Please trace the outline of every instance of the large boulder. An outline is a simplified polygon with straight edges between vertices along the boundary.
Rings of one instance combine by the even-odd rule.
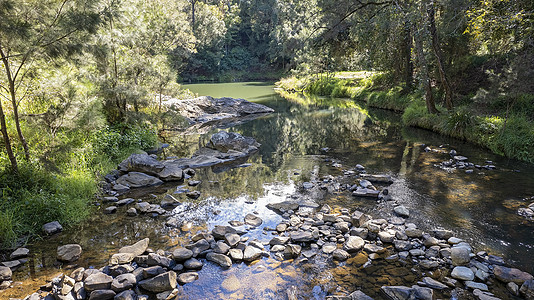
[[[156,159],[146,154],[133,154],[127,158],[118,165],[118,169],[123,172],[140,172],[148,174],[155,175],[162,171],[166,167]]]
[[[117,179],[117,183],[128,187],[133,188],[148,187],[162,184],[164,182],[159,179],[153,176],[148,175],[144,173],[138,172],[131,172],[122,176]]]
[[[213,149],[217,150],[221,152],[228,152],[229,150],[233,150],[245,153],[256,151],[260,144],[256,142],[255,138],[249,137],[245,137],[237,133],[221,131],[217,133],[212,135],[208,144],[207,147]]]
[[[57,258],[59,261],[66,262],[72,262],[78,260],[82,252],[82,249],[80,245],[76,244],[66,244],[68,245],[59,246],[57,249]]]

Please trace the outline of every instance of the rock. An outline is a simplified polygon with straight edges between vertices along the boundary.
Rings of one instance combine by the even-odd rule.
[[[395,235],[386,231],[382,231],[378,233],[378,236],[383,243],[392,243],[394,241]]]
[[[518,269],[505,267],[503,266],[495,266],[493,272],[496,278],[506,283],[510,282],[514,282],[518,284],[522,284],[526,281],[534,279],[532,278],[534,277],[530,274],[522,271]]]
[[[239,261],[243,260],[244,255],[242,250],[238,249],[230,249],[229,251],[229,255],[233,261]]]
[[[353,196],[360,197],[367,197],[376,198],[379,196],[380,192],[380,191],[367,188],[358,188],[358,189],[353,191],[352,194]]]
[[[224,237],[225,241],[227,242],[230,247],[235,247],[240,241],[240,237],[238,234],[227,233]]]
[[[220,240],[225,239],[225,235],[228,234],[238,234],[238,231],[235,229],[229,226],[225,226],[217,225],[212,229],[211,233],[215,239]]]
[[[171,99],[164,101],[164,105],[168,107],[170,111],[173,111],[195,122],[206,122],[214,120],[219,120],[227,118],[232,118],[259,115],[273,112],[274,110],[266,106],[241,99],[227,98],[218,98],[218,99],[208,96],[203,96],[196,98],[187,100]]]
[[[132,289],[136,283],[137,283],[136,278],[133,274],[129,273],[128,273],[117,276],[112,282],[111,287],[111,288],[114,292],[118,293],[121,292],[125,290]]]
[[[434,229],[433,232],[436,237],[436,238],[441,239],[447,240],[453,236],[453,232],[449,230],[441,229]]]
[[[116,182],[119,184],[133,188],[149,187],[159,185],[163,183],[161,180],[153,176],[148,175],[144,173],[136,172],[131,172],[118,178]]]
[[[114,298],[116,294],[115,292],[111,290],[106,289],[104,290],[95,290],[91,292],[89,296],[89,300],[105,300],[114,299]]]
[[[276,231],[279,232],[285,232],[287,230],[288,226],[288,224],[282,223],[280,225],[279,223],[276,227]]]
[[[224,268],[228,268],[231,267],[232,263],[232,260],[227,256],[223,254],[215,253],[211,252],[206,255],[206,259],[215,263]]]
[[[137,300],[138,298],[136,293],[132,290],[127,290],[117,294],[114,298],[114,300]]]
[[[399,216],[408,218],[410,216],[410,212],[409,211],[406,207],[401,205],[402,206],[397,206],[394,208],[394,212]]]
[[[82,249],[80,245],[76,244],[66,244],[68,245],[59,246],[57,249],[57,260],[64,262],[73,262],[79,259],[81,255],[82,251]]]
[[[120,200],[115,204],[118,206],[122,206],[130,204],[136,201],[134,200],[136,199],[130,198],[127,198]]]
[[[350,294],[349,296],[351,300],[372,300],[374,299],[368,296],[364,293],[358,290]]]
[[[521,286],[520,290],[519,290],[522,295],[528,300],[534,300],[534,280],[532,279],[528,280],[526,280]]]
[[[349,236],[346,240],[343,246],[343,250],[344,250],[350,253],[351,252],[355,252],[360,251],[363,247],[365,243],[365,242],[361,237],[355,236]]]
[[[210,245],[205,239],[201,239],[203,240],[200,240],[191,245],[186,245],[186,248],[190,249],[193,253],[193,257],[195,257],[202,252],[207,250],[210,249]]]
[[[478,289],[484,291],[488,291],[488,286],[486,284],[482,283],[475,282],[471,281],[466,281],[465,283],[466,287],[470,288],[474,290],[474,289]]]
[[[133,154],[127,158],[118,165],[119,170],[126,173],[131,172],[140,172],[152,175],[155,175],[162,171],[165,167],[163,164],[156,159],[146,154]]]
[[[104,214],[113,214],[117,212],[117,206],[111,206],[104,209]]]
[[[373,183],[389,184],[393,183],[391,176],[387,175],[376,175],[364,174],[360,174],[360,177],[365,179]]]
[[[403,286],[383,286],[382,285],[381,290],[388,298],[388,299],[395,300],[405,300],[410,299],[410,296],[412,292],[412,288],[407,287]]]
[[[233,150],[245,153],[256,151],[260,144],[256,142],[256,140],[250,137],[244,137],[237,133],[221,131],[217,133],[212,135],[208,144],[207,147],[213,149],[226,153],[230,150]]]
[[[129,264],[134,258],[136,256],[131,253],[118,253],[113,255],[112,256],[110,259],[109,264],[113,266],[116,265]]]
[[[425,259],[425,260],[420,261],[419,265],[425,269],[434,269],[438,267],[439,265],[438,261],[428,260]]]
[[[291,201],[283,201],[285,202],[275,203],[270,203],[266,205],[266,207],[272,210],[278,211],[279,212],[284,213],[290,210],[296,211],[299,207],[299,205],[297,202]]]
[[[244,221],[245,223],[254,227],[257,227],[261,225],[263,221],[262,220],[262,219],[255,215],[251,214],[247,214],[244,219]]]
[[[262,255],[262,251],[259,249],[255,247],[251,246],[246,246],[246,247],[243,254],[243,260],[247,262],[250,262],[259,259]]]
[[[335,249],[337,250],[333,251],[333,258],[339,261],[344,261],[350,258],[350,254],[346,251],[341,249]]]
[[[176,248],[173,252],[173,256],[174,260],[178,262],[182,262],[187,260],[191,258],[193,255],[193,251],[190,250],[185,248],[179,247],[181,248]]]
[[[191,192],[187,192],[186,195],[189,198],[195,200],[199,198],[201,194],[199,191],[189,191]]]
[[[468,264],[470,261],[470,252],[467,248],[461,247],[455,247],[451,249],[451,258],[454,266],[459,266]]]
[[[161,274],[149,279],[144,280],[139,282],[139,286],[144,289],[151,292],[156,293],[172,290],[176,287],[177,277],[176,272],[170,271],[165,273]]]
[[[364,250],[369,253],[382,253],[386,251],[387,250],[383,247],[379,246],[375,244],[365,244],[364,246]]]
[[[180,205],[181,203],[180,201],[171,195],[168,194],[164,196],[164,197],[160,203],[160,206],[165,207],[170,207]]]
[[[221,287],[228,292],[234,292],[240,289],[241,288],[241,284],[238,278],[233,274],[232,274],[229,276],[222,282]]]
[[[113,281],[113,277],[112,277],[101,272],[97,272],[88,276],[85,280],[84,285],[85,290],[89,292],[91,292],[97,290],[107,290],[111,288],[111,284]]]
[[[181,166],[168,162],[170,163],[165,163],[165,166],[163,170],[156,175],[162,180],[165,181],[177,181],[181,180],[184,176],[184,172],[181,167]]]
[[[469,268],[461,266],[457,266],[452,270],[451,275],[453,278],[466,281],[471,281],[474,279],[474,275],[473,271]]]
[[[44,232],[48,235],[51,235],[62,231],[63,229],[61,225],[58,221],[53,221],[55,222],[52,222],[44,224],[42,228]]]
[[[29,249],[25,248],[19,248],[14,251],[14,252],[10,254],[10,259],[12,260],[27,257],[29,254]]]
[[[337,248],[337,245],[335,244],[328,243],[322,246],[322,252],[326,254],[330,254],[334,252]]]
[[[9,267],[1,266],[0,267],[0,282],[5,281],[11,280],[12,276],[12,272],[10,268]]]
[[[184,267],[188,269],[190,269],[197,270],[202,268],[203,267],[203,263],[200,261],[194,258],[190,258],[184,262]]]
[[[138,256],[143,254],[147,249],[149,244],[149,238],[144,238],[146,239],[141,240],[130,246],[127,246],[120,248],[119,253],[130,253],[134,256]]]
[[[136,208],[132,208],[134,207],[130,208],[127,211],[127,215],[133,217],[133,216],[137,216],[138,213],[137,212]]]
[[[293,242],[309,242],[314,240],[314,238],[311,232],[305,231],[295,231],[290,233],[290,237]]]
[[[143,279],[151,278],[157,276],[166,272],[166,271],[163,267],[159,266],[154,266],[150,267],[144,268],[142,270]]]
[[[301,246],[292,244],[288,244],[285,248],[283,254],[283,256],[287,259],[297,258],[300,254],[302,250]]]
[[[439,289],[439,290],[443,289],[447,289],[447,285],[444,284],[431,278],[432,277],[424,277],[422,281],[425,285],[433,289]]]
[[[197,280],[199,276],[198,273],[194,272],[187,272],[179,275],[177,279],[178,283],[182,285],[193,282],[193,281]]]
[[[484,292],[478,289],[475,289],[473,292],[474,295],[480,300],[501,300],[501,298],[494,297],[493,294],[492,294],[488,292]]]

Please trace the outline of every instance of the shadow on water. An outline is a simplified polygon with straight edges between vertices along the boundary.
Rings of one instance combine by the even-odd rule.
[[[265,222],[259,227],[250,230],[247,237],[265,242],[272,238],[272,232],[262,230],[266,227],[274,228],[282,218],[266,208],[266,204],[284,201],[298,190],[296,184],[308,179],[315,166],[320,166],[320,176],[339,173],[326,158],[340,162],[346,169],[362,163],[369,173],[387,173],[395,177],[395,183],[389,187],[394,199],[414,212],[409,220],[426,230],[442,227],[453,230],[460,237],[472,243],[476,249],[502,255],[513,264],[529,272],[533,272],[532,258],[534,254],[534,225],[516,215],[517,208],[526,204],[520,199],[534,194],[534,166],[497,156],[470,144],[440,136],[427,131],[404,127],[398,114],[383,110],[363,109],[350,100],[305,99],[306,103],[288,101],[275,94],[270,83],[233,83],[229,84],[197,84],[184,86],[201,95],[242,97],[274,108],[275,113],[231,126],[228,130],[256,138],[262,145],[259,151],[238,167],[198,169],[195,179],[202,181],[199,186],[189,187],[184,183],[174,183],[124,196],[157,204],[167,195],[173,195],[183,203],[170,212],[181,221],[177,229],[165,226],[166,217],[146,215],[127,217],[125,212],[129,207],[120,207],[116,215],[103,215],[101,208],[96,210],[91,218],[73,229],[31,246],[33,255],[30,261],[15,274],[15,280],[25,282],[20,287],[8,290],[0,296],[19,297],[35,290],[65,266],[55,265],[55,251],[58,245],[78,242],[85,250],[79,265],[86,267],[101,267],[120,247],[149,236],[151,248],[169,250],[186,243],[195,233],[232,220],[242,220],[247,213],[258,213]],[[225,271],[208,263],[199,273],[199,280],[184,286],[183,299],[286,299],[285,290],[295,285],[301,296],[307,299],[323,299],[325,295],[352,291],[359,288],[380,300],[379,289],[382,285],[412,285],[419,280],[422,272],[415,272],[412,265],[378,259],[366,265],[369,260],[363,253],[344,263],[335,263],[319,255],[306,262],[284,261],[266,258],[252,264],[237,264]],[[175,132],[165,137],[171,146],[164,151],[163,157],[188,157],[207,142],[210,135],[220,130],[211,126],[201,134],[181,135]],[[448,159],[448,154],[423,151],[424,145],[445,150],[455,149],[474,163],[483,164],[490,159],[498,170],[480,170],[468,175],[460,170],[447,171],[433,166]],[[357,199],[347,195],[329,195],[318,201],[336,208],[343,207],[362,210],[378,217],[390,216],[391,212],[373,200]],[[184,189],[201,191],[201,197],[194,201],[186,199]],[[236,277],[232,285],[224,281]]]

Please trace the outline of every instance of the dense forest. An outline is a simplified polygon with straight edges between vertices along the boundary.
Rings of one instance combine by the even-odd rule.
[[[470,140],[489,139],[480,143],[497,152],[532,162],[534,103],[534,3],[530,0],[429,0],[395,1],[257,0],[0,0],[0,123],[2,131],[0,157],[0,242],[10,246],[20,237],[28,237],[37,232],[43,223],[53,220],[76,222],[88,214],[86,207],[97,190],[98,180],[133,151],[149,149],[157,144],[157,132],[168,122],[183,122],[179,117],[167,114],[161,107],[162,97],[191,98],[193,94],[180,88],[179,82],[265,80],[289,77],[280,83],[286,90],[365,99],[379,107],[404,111],[405,123],[439,131]],[[340,71],[370,71],[374,76],[354,80],[338,76]]]

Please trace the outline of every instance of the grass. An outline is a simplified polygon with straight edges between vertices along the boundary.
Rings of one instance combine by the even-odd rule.
[[[58,221],[66,228],[85,219],[91,212],[91,204],[98,192],[98,183],[104,175],[116,167],[117,163],[139,149],[145,150],[154,146],[157,140],[156,132],[143,128],[113,128],[106,127],[90,132],[85,132],[81,129],[63,132],[50,139],[43,138],[39,149],[47,149],[46,153],[37,153],[38,149],[32,148],[34,161],[30,162],[19,160],[19,173],[14,173],[5,167],[0,173],[0,247],[11,248],[40,236],[42,225],[48,222]],[[30,140],[36,137],[29,134]]]
[[[492,99],[482,105],[472,96],[463,97],[454,109],[449,111],[438,105],[439,114],[429,114],[420,93],[416,91],[407,92],[403,86],[396,84],[394,79],[388,73],[357,72],[353,74],[345,72],[338,73],[311,75],[299,78],[294,76],[280,80],[276,85],[281,89],[280,93],[294,99],[302,99],[298,92],[308,95],[316,95],[340,98],[347,98],[366,103],[367,107],[372,107],[396,111],[402,114],[403,123],[408,126],[412,126],[430,130],[445,135],[468,141],[489,149],[495,153],[512,158],[534,163],[534,95],[530,94],[506,95]]]

